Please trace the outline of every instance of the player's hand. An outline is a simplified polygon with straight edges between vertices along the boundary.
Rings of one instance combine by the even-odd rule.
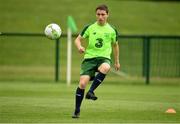
[[[85,52],[85,48],[81,46],[78,48],[79,53],[84,53]]]
[[[116,71],[120,70],[120,63],[116,63],[115,62],[114,67]]]

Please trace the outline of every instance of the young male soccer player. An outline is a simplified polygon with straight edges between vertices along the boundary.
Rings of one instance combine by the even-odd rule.
[[[84,59],[81,65],[80,78],[79,85],[76,90],[75,105],[75,110],[73,114],[72,118],[79,118],[80,114],[80,108],[82,100],[83,100],[85,88],[89,81],[93,80],[93,82],[89,90],[86,95],[86,99],[97,100],[97,98],[94,93],[94,91],[102,82],[106,76],[110,69],[111,60],[110,59],[110,55],[113,47],[114,59],[114,66],[116,70],[120,70],[119,55],[119,48],[117,40],[118,33],[117,32],[111,25],[107,23],[108,13],[108,7],[105,5],[101,5],[96,8],[96,13],[97,21],[94,23],[85,27],[82,31],[80,35],[75,39],[75,44],[79,52],[80,53],[84,53]],[[86,40],[87,38],[89,43],[86,49],[81,45],[81,41],[85,38]],[[94,74],[98,71],[97,75]]]

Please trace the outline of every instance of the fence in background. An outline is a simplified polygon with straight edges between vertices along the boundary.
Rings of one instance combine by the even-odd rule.
[[[180,76],[180,36],[145,36],[143,35],[139,36],[133,35],[135,36],[121,36],[119,37],[120,49],[120,59],[121,63],[124,67],[122,69],[125,73],[136,76],[139,76],[146,77],[146,84],[149,84],[150,80],[150,77],[154,77],[159,78],[163,77],[172,78],[179,78]]]
[[[145,80],[146,84],[149,84],[151,77],[155,77],[159,78],[163,77],[174,78],[179,78],[180,76],[180,36],[164,36],[132,35],[120,35],[118,41],[119,39],[120,49],[120,55],[121,71],[126,74],[132,76],[143,77],[147,80]],[[6,37],[6,39],[13,37],[44,37],[44,34],[38,33],[5,33],[1,32],[0,35],[0,42],[2,39],[2,37]],[[55,81],[58,81],[59,79],[59,40],[56,40],[55,45],[55,77]],[[66,38],[67,36],[65,33],[64,35],[62,35],[60,40],[60,42],[62,38]],[[78,35],[73,35],[74,38]],[[3,62],[0,62],[0,66],[1,64]],[[0,55],[1,57],[1,52]]]

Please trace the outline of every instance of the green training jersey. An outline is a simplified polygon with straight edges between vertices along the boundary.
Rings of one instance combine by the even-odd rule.
[[[87,38],[89,43],[86,49],[84,57],[85,59],[87,58],[104,57],[110,59],[111,54],[112,50],[112,46],[111,45],[117,41],[117,37],[118,35],[117,31],[113,28],[107,22],[105,25],[101,26],[96,22],[92,24],[85,27],[82,31],[80,35],[84,38]]]

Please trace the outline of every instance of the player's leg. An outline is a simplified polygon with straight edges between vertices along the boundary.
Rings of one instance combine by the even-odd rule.
[[[76,90],[75,101],[75,110],[73,114],[72,118],[79,118],[80,112],[80,108],[84,95],[84,93],[86,86],[88,83],[90,79],[90,76],[86,75],[82,75],[81,77],[80,75],[80,80],[79,85]]]
[[[107,63],[102,63],[98,69],[99,72],[98,73],[95,77],[93,82],[91,86],[89,91],[92,92],[101,84],[106,76],[106,75],[109,71],[110,69],[110,65]]]
[[[104,74],[107,74],[109,72],[110,68],[111,68],[109,63],[102,63],[98,69],[98,71]]]
[[[80,75],[80,80],[79,85],[76,91],[75,110],[73,117],[74,118],[78,118],[80,113],[80,108],[84,95],[84,91],[86,87],[86,86],[90,80],[90,79],[94,77],[95,73],[96,63],[94,63],[94,59],[86,59],[82,62],[81,67]]]
[[[97,98],[94,93],[94,90],[102,83],[105,78],[107,73],[109,72],[110,68],[110,64],[105,62],[101,64],[98,69],[99,72],[98,73],[95,77],[91,86],[87,94],[86,93],[86,98],[89,99],[96,100]]]

